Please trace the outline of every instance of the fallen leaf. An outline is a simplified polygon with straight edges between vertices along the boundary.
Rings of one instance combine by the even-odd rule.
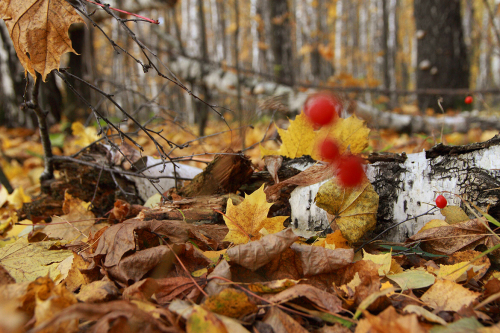
[[[270,207],[274,204],[266,202],[266,195],[264,192],[264,184],[261,187],[250,195],[245,195],[244,201],[237,206],[234,206],[231,198],[228,199],[226,213],[224,220],[229,229],[229,232],[224,239],[224,241],[230,241],[237,245],[260,239],[262,235],[260,230],[264,229],[270,234],[279,232],[284,229],[283,222],[289,217],[285,216],[281,216],[269,218],[267,217]]]
[[[491,266],[490,259],[486,256],[476,259],[482,252],[471,250],[467,250],[465,251],[460,251],[456,252],[449,256],[441,259],[439,261],[440,264],[451,265],[462,262],[470,262],[475,261],[471,264],[477,268],[481,266],[483,267],[478,270],[474,269],[475,274],[471,281],[479,282],[481,278],[485,275]]]
[[[397,313],[394,307],[390,306],[377,316],[371,314],[367,311],[362,312],[370,324],[372,332],[380,332],[403,333],[424,333],[428,331],[422,327],[418,320],[418,316],[414,314],[406,315],[401,315]]]
[[[76,297],[80,302],[89,303],[100,303],[110,301],[115,299],[120,295],[119,291],[114,282],[110,281],[95,281],[88,284],[82,286],[79,292]]]
[[[422,295],[421,300],[431,307],[443,311],[453,311],[457,312],[464,306],[468,306],[478,298],[481,294],[467,289],[460,285],[454,282],[446,280],[438,280]]]
[[[188,319],[194,309],[194,305],[188,302],[180,300],[175,300],[169,304],[168,310],[169,310],[181,316],[185,319]],[[228,332],[235,333],[249,333],[249,331],[244,328],[237,320],[224,316],[217,314],[213,314],[223,322]]]
[[[169,303],[175,299],[185,299],[193,301],[197,301],[196,300],[200,294],[198,287],[193,283],[196,282],[202,289],[205,285],[206,281],[200,278],[178,277],[174,277],[172,278],[167,278],[159,279],[155,280],[158,286],[157,290],[155,293],[155,298],[159,304],[164,305]]]
[[[133,299],[147,301],[151,301],[151,298],[158,290],[160,288],[158,284],[159,280],[150,278],[147,278],[137,282],[130,286],[124,289],[122,294],[124,299]]]
[[[72,251],[66,250],[51,250],[52,247],[60,244],[55,241],[46,241],[33,243],[29,243],[25,238],[21,238],[14,243],[7,245],[0,249],[0,263],[17,282],[32,281],[41,276],[48,276],[54,279],[61,273],[56,269],[60,262],[72,255]]]
[[[50,295],[47,299],[41,300],[37,298],[35,310],[35,316],[36,320],[35,325],[35,329],[42,324],[57,316],[62,310],[78,302],[73,293],[68,291],[63,284],[59,284],[52,289]],[[59,323],[53,327],[53,332],[78,332],[78,325],[79,321],[77,318],[70,320]]]
[[[7,196],[7,201],[8,201],[10,205],[14,206],[15,209],[18,210],[22,208],[24,203],[28,203],[31,202],[31,198],[24,193],[23,187],[19,187],[14,190],[11,194]]]
[[[380,266],[378,270],[380,276],[384,276],[388,274],[390,270],[392,262],[392,254],[391,252],[383,254],[375,255],[365,252],[363,248],[363,260],[369,260]]]
[[[186,332],[191,333],[229,333],[225,326],[224,323],[213,314],[202,307],[198,305],[194,304],[192,309],[191,314],[188,318],[186,324]]]
[[[62,322],[74,320],[93,321],[97,322],[89,328],[97,332],[109,332],[111,328],[116,329],[117,325],[122,332],[169,332],[173,330],[161,321],[155,318],[150,314],[140,309],[134,304],[128,301],[120,301],[122,300],[98,304],[78,303],[66,308],[59,312],[50,320],[45,322],[31,331],[35,333],[41,332],[47,329],[56,327]]]
[[[269,302],[274,303],[284,303],[297,298],[302,297],[306,298],[313,304],[317,307],[332,313],[337,313],[342,311],[342,303],[338,297],[325,291],[319,289],[310,285],[303,284],[299,284],[283,291],[275,295],[270,296],[268,299]]]
[[[300,157],[304,155],[311,155],[316,135],[312,124],[302,112],[296,116],[295,120],[290,120],[290,124],[287,130],[276,127],[282,141],[279,151],[273,151],[266,149],[260,145],[261,154],[262,156],[271,155],[281,155],[292,159]]]
[[[420,233],[426,230],[439,227],[445,226],[449,226],[449,225],[446,221],[439,219],[433,219],[427,223],[417,232]]]
[[[446,217],[445,221],[449,224],[451,225],[456,223],[468,221],[470,219],[467,214],[463,211],[461,207],[449,205],[441,209],[441,214],[445,216]]]
[[[486,265],[475,265],[477,264],[472,265],[468,262],[461,262],[451,265],[441,265],[438,273],[436,278],[441,279],[448,280],[456,282],[462,282],[467,280],[467,272],[472,269],[474,273],[484,269]]]
[[[248,289],[254,292],[259,293],[277,293],[296,285],[300,282],[300,280],[282,279],[283,280],[278,280],[256,283],[252,283],[248,285]]]
[[[415,289],[424,288],[430,286],[435,283],[435,276],[425,271],[420,270],[416,269],[412,269],[401,273],[396,274],[392,274],[385,276],[389,279],[395,282],[400,286],[403,291],[409,289]]]
[[[71,126],[72,131],[75,138],[73,142],[74,145],[82,147],[85,147],[89,145],[99,139],[96,128],[92,126],[85,127],[82,123],[78,122],[74,122]]]
[[[302,333],[307,333],[308,331],[300,325],[300,324],[287,314],[276,307],[271,307],[267,312],[265,318],[264,316],[263,322],[270,326],[274,333],[287,333],[291,332]]]
[[[482,331],[485,327],[475,318],[461,318],[455,322],[451,323],[446,326],[433,326],[431,333],[464,333],[475,332],[479,333],[483,332],[485,333],[489,331]]]
[[[106,229],[103,233],[93,256],[97,256],[101,255],[105,256],[103,263],[105,267],[111,267],[117,265],[126,252],[136,249],[136,244],[135,233],[144,230],[156,233],[164,236],[170,241],[174,243],[185,243],[189,238],[189,231],[192,227],[184,222],[176,221],[163,221],[151,220],[147,221],[133,220],[128,220],[120,224],[114,225]]]
[[[275,234],[268,235],[257,241],[253,241],[247,244],[238,245],[227,250],[227,254],[231,262],[239,265],[251,270],[255,270],[263,266],[268,263],[293,244],[298,238],[289,227],[287,229]]]
[[[474,219],[458,223],[451,225],[443,226],[425,230],[414,235],[407,240],[407,242],[421,241],[420,246],[424,251],[435,254],[451,254],[460,250],[466,250],[475,248],[478,244],[483,244],[490,248],[496,245],[499,241],[493,236],[489,235],[489,231],[485,228],[486,219],[483,218],[479,219]]]
[[[332,250],[320,247],[297,244],[293,244],[291,247],[295,252],[301,262],[304,275],[312,275],[328,273],[332,272],[352,263],[354,256],[354,249],[336,249]]]
[[[369,230],[375,226],[379,200],[379,197],[370,183],[366,181],[361,187],[346,188],[338,184],[336,180],[332,179],[321,186],[316,196],[316,205],[331,214],[336,216],[336,223],[341,231],[343,236],[350,242],[356,242]]]
[[[212,273],[207,276],[208,283],[205,290],[209,296],[214,295],[219,293],[226,288],[229,286],[220,284],[220,280],[214,277],[221,277],[231,281],[232,276],[228,262],[226,260],[222,260],[215,268]]]
[[[250,301],[248,297],[244,292],[231,288],[226,288],[219,293],[208,297],[202,304],[204,308],[212,312],[227,316],[233,318],[240,318],[251,313],[256,313],[258,309],[254,303]]]
[[[73,7],[67,1],[61,0],[30,0],[26,1],[9,1],[0,3],[0,18],[4,19],[15,48],[17,54],[23,67],[35,78],[35,71],[42,75],[42,80],[45,81],[48,74],[54,69],[59,69],[60,58],[64,53],[71,52],[77,53],[71,46],[71,41],[68,34],[69,27],[74,23],[83,22],[82,18],[78,15]]]

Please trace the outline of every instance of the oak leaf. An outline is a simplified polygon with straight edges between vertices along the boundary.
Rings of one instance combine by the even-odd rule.
[[[262,235],[276,233],[284,229],[283,222],[289,217],[285,216],[280,216],[269,218],[267,217],[270,207],[274,204],[266,202],[266,195],[264,192],[264,184],[260,188],[250,195],[246,195],[244,201],[237,206],[234,206],[231,198],[228,200],[226,214],[223,219],[230,230],[223,241],[229,241],[235,244],[243,244],[251,241],[260,239]]]
[[[82,18],[78,15],[70,3],[64,0],[3,0],[0,4],[0,16],[5,22],[17,54],[24,69],[36,78],[35,71],[42,75],[42,80],[46,81],[46,76],[54,69],[59,69],[60,58],[64,53],[71,52],[77,53],[72,47],[68,32],[69,27],[74,23],[83,22]]]

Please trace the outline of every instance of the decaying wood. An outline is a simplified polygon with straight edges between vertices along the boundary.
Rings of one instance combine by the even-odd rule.
[[[137,218],[143,220],[182,220],[188,223],[200,224],[215,223],[224,223],[221,214],[216,211],[224,211],[228,200],[230,197],[235,205],[236,205],[242,202],[243,198],[234,194],[227,194],[225,195],[200,196],[167,202],[156,208],[144,210],[139,214]]]
[[[184,197],[190,197],[207,195],[233,193],[249,180],[253,172],[253,168],[251,162],[246,156],[238,154],[229,154],[233,151],[226,151],[225,154],[217,155],[211,163],[187,185],[180,190],[179,194]]]

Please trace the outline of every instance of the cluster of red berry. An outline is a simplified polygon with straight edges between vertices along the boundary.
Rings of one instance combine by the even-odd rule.
[[[352,187],[360,185],[365,177],[361,158],[351,154],[340,155],[339,146],[335,140],[326,137],[320,144],[319,149],[321,155],[324,160],[330,163],[337,165],[337,175],[339,183],[345,187]],[[308,98],[305,103],[304,108],[304,113],[310,120],[317,129],[323,126],[336,122],[342,109],[342,103],[338,98],[328,93],[319,93]]]

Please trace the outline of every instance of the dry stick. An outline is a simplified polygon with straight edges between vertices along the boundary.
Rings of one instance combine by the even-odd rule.
[[[40,178],[41,181],[52,179],[54,178],[54,171],[51,159],[53,155],[52,151],[47,122],[47,118],[48,112],[44,111],[40,108],[39,101],[39,91],[40,85],[42,81],[41,75],[37,72],[31,95],[31,100],[23,102],[22,108],[27,108],[32,109],[35,113],[38,120],[41,139],[42,144],[44,152],[44,170]]]
[[[436,209],[436,207],[434,207],[422,214],[409,218],[398,223],[384,230],[376,236],[370,240],[365,242],[359,247],[354,251],[355,253],[362,249],[364,246],[374,241],[380,237],[382,235],[393,228],[400,225],[401,224],[406,222],[428,214],[432,211]]]

